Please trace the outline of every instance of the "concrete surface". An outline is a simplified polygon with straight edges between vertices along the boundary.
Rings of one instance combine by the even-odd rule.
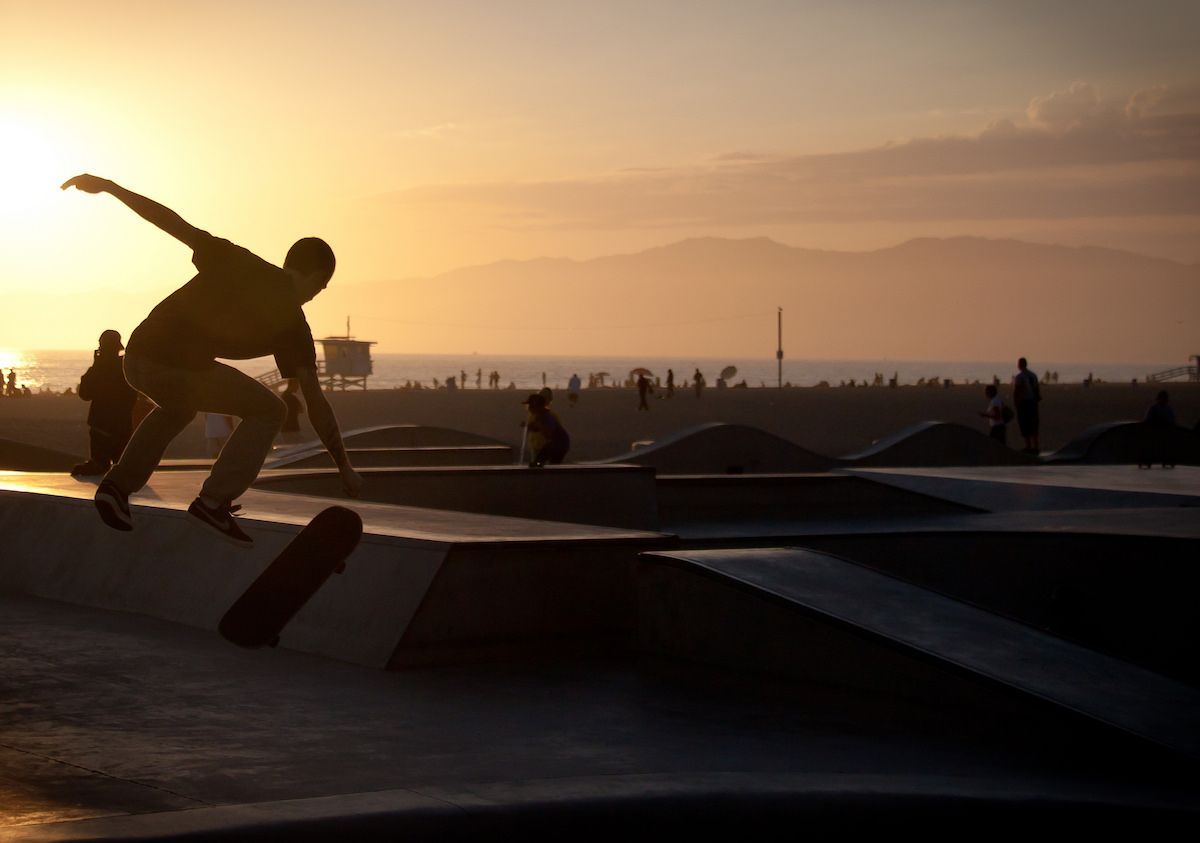
[[[606,463],[626,463],[652,467],[660,474],[747,474],[813,472],[826,470],[835,464],[834,460],[803,448],[785,439],[751,426],[715,422],[696,426],[662,437],[651,444],[602,461]]]
[[[384,673],[286,650],[244,651],[227,645],[213,633],[142,617],[24,597],[0,596],[0,812],[0,837],[6,840],[159,839],[451,839],[500,834],[526,839],[601,838],[663,830],[763,836],[782,818],[822,831],[888,827],[899,819],[933,822],[931,834],[950,816],[985,818],[1017,828],[1054,819],[1097,830],[1125,821],[1149,834],[1196,817],[1195,785],[1174,771],[1128,764],[1065,734],[1025,742],[947,707],[930,711],[882,697],[816,686],[746,681],[745,676],[651,661],[521,661],[498,665]]]
[[[1024,625],[830,555],[797,548],[759,548],[651,553],[648,558],[691,567],[742,588],[748,588],[809,614],[843,625],[928,660],[937,661],[1147,740],[1200,762],[1200,690],[1041,632]],[[796,647],[810,646],[809,641],[796,641]]]
[[[1035,458],[1008,447],[992,439],[980,430],[959,424],[936,421],[927,421],[910,426],[877,441],[867,448],[841,457],[839,463],[856,466],[912,466],[929,467],[952,466],[1028,465],[1038,462]]]

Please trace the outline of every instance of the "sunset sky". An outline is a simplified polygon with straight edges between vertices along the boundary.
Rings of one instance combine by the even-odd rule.
[[[105,287],[144,294],[150,305],[191,276],[188,252],[107,197],[58,191],[61,181],[83,170],[110,178],[175,208],[189,221],[277,261],[296,237],[318,233],[339,255],[338,285],[426,276],[465,265],[542,256],[581,258],[633,251],[693,236],[770,237],[795,246],[856,250],[886,247],[915,236],[963,234],[1116,247],[1193,263],[1200,257],[1200,2],[1175,2],[752,2],[307,2],[24,2],[0,0],[0,284],[9,302],[21,291],[80,300]],[[0,346],[87,347],[97,333],[88,315],[64,306],[48,328],[0,302]]]

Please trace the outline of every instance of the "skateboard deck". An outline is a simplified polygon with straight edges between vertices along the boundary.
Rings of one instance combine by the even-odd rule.
[[[222,636],[233,643],[248,648],[277,645],[282,630],[333,573],[342,573],[346,559],[357,546],[362,535],[362,523],[359,514],[344,507],[334,506],[319,512],[283,550],[225,613],[218,627]]]

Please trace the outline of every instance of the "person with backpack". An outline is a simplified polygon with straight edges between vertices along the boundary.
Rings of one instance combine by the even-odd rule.
[[[1038,405],[1041,400],[1040,387],[1037,377],[1028,367],[1026,358],[1022,357],[1018,361],[1018,371],[1012,380],[1014,402],[1016,406],[1016,416],[1021,435],[1025,441],[1024,453],[1035,454],[1040,453],[1039,431],[1040,425],[1039,409]]]
[[[91,403],[87,419],[89,430],[89,460],[73,467],[70,474],[75,477],[104,475],[125,449],[133,429],[132,411],[138,394],[126,381],[122,368],[124,348],[119,331],[108,329],[101,333],[91,366],[81,377],[78,392],[80,398]]]

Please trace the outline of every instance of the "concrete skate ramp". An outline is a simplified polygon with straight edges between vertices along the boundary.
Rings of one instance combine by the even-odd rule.
[[[907,427],[895,434],[881,439],[862,451],[841,457],[840,462],[855,467],[935,467],[958,466],[1021,465],[1035,464],[1038,460],[1001,444],[980,431],[959,424],[937,421],[926,421]]]
[[[1045,458],[1047,462],[1066,463],[1131,465],[1149,463],[1155,464],[1200,465],[1200,435],[1184,427],[1151,425],[1142,422],[1118,421],[1092,426],[1070,441],[1067,445]]]
[[[349,505],[364,518],[364,534],[343,575],[332,577],[284,629],[280,646],[374,667],[439,663],[445,660],[485,660],[498,650],[557,646],[564,641],[628,641],[633,634],[633,569],[638,551],[666,546],[666,537],[653,533],[377,504],[251,490],[238,500],[245,508],[239,522],[256,544],[250,549],[235,547],[192,523],[184,514],[205,473],[177,471],[156,474],[147,488],[130,499],[136,529],[128,534],[112,530],[100,522],[91,499],[96,486],[61,474],[0,474],[0,534],[6,537],[0,560],[0,590],[145,615],[214,631],[227,608],[316,513],[334,503]]]
[[[391,467],[414,466],[497,465],[513,464],[515,458],[510,445],[481,435],[441,427],[412,424],[400,424],[360,428],[344,432],[343,441],[354,465]],[[275,449],[266,462],[266,468],[321,468],[334,466],[319,440],[311,440],[291,447]]]
[[[84,461],[83,457],[7,439],[0,439],[0,470],[35,472],[69,472],[73,466]]]
[[[512,465],[514,461],[512,447],[505,445],[465,445],[467,446],[359,447],[346,446],[347,453],[354,467],[391,467]],[[265,468],[311,469],[333,467],[334,463],[323,445],[296,450],[273,456],[264,464]]]
[[[606,463],[629,463],[653,468],[660,474],[747,474],[815,472],[826,471],[834,465],[834,461],[760,429],[743,425],[714,422],[692,427],[663,438],[646,447],[599,462]]]
[[[904,663],[922,665],[1026,697],[1154,743],[1194,760],[1200,760],[1200,690],[1054,637],[1033,628],[830,555],[795,547],[646,553],[639,574],[639,615],[644,647],[700,660],[738,660],[738,649],[744,650],[745,662],[778,653],[778,668],[819,680],[907,689],[914,678]],[[795,617],[791,631],[764,628],[774,618]]]
[[[652,530],[658,527],[654,470],[630,465],[550,466],[540,469],[507,465],[439,468],[366,468],[359,470],[364,481],[361,499],[374,502],[544,520]],[[254,487],[266,491],[333,497],[342,494],[340,478],[335,469],[306,471],[268,471],[261,474]]]

